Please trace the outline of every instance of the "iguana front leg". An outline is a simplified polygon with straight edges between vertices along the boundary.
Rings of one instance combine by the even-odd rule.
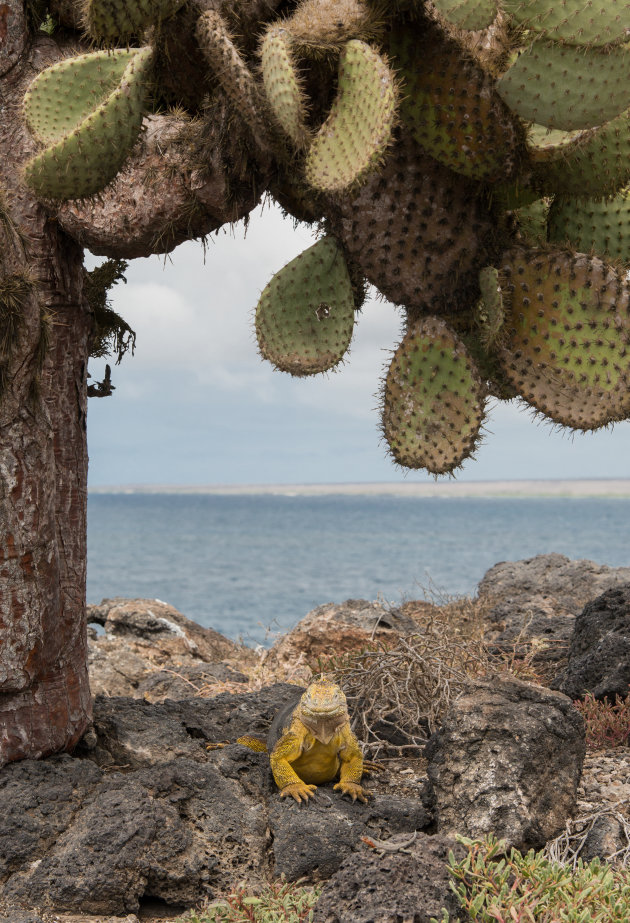
[[[341,762],[340,773],[340,781],[334,785],[334,790],[340,790],[342,794],[349,794],[353,802],[358,800],[366,804],[368,793],[360,784],[363,773],[363,756],[357,739],[348,725],[342,729],[343,746],[339,751],[339,757]]]
[[[270,765],[274,779],[280,790],[281,797],[291,796],[299,803],[303,801],[308,802],[309,798],[314,796],[317,786],[303,782],[292,767],[291,763],[299,758],[303,751],[304,736],[289,731],[280,738],[274,747],[270,756]]]

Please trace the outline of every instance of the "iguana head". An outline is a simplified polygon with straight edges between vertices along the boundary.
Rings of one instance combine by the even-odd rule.
[[[311,683],[303,694],[300,701],[302,713],[318,719],[343,715],[347,715],[347,707],[346,698],[342,690],[337,684],[322,679]]]
[[[315,735],[322,742],[327,743],[332,737],[335,731],[348,720],[346,697],[338,685],[324,680],[312,682],[303,694],[300,701],[300,717],[303,722]]]

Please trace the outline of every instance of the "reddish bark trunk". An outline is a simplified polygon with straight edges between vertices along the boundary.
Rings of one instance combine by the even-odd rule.
[[[26,254],[10,232],[0,233],[0,280],[31,276],[36,284],[24,303],[17,339],[3,359],[5,388],[0,395],[0,764],[25,757],[37,757],[71,747],[80,738],[90,720],[91,703],[88,684],[85,604],[87,460],[86,431],[86,371],[90,318],[82,299],[82,253],[19,183],[19,164],[33,149],[22,123],[19,110],[26,85],[47,56],[55,57],[54,46],[40,49],[24,66],[14,65],[2,79],[2,132],[0,136],[0,180],[14,222],[29,237]],[[42,315],[50,314],[50,340],[41,369]],[[19,16],[19,5],[10,3],[11,12]]]
[[[70,203],[53,218],[20,182],[21,164],[34,153],[35,143],[22,122],[22,99],[35,75],[65,54],[76,53],[76,40],[59,35],[64,48],[40,32],[30,48],[22,0],[1,0],[0,13],[0,764],[28,757],[35,758],[74,746],[89,723],[91,706],[88,682],[85,610],[87,461],[86,433],[87,367],[91,316],[82,298],[82,251],[75,238],[99,253],[129,257],[168,250],[185,237],[207,233],[250,212],[259,199],[258,182],[230,174],[220,154],[221,126],[216,129],[217,153],[202,174],[176,145],[166,153],[169,126],[163,118],[154,117],[124,176],[92,203]],[[17,340],[7,349],[2,346],[2,288],[7,279],[31,276],[37,283],[24,302]],[[2,217],[5,198],[14,224],[29,237],[27,251],[21,249]],[[50,340],[41,369],[42,312],[50,315]],[[159,176],[153,187],[145,183],[149,168]]]
[[[39,398],[32,398],[27,374],[15,374],[10,400],[0,400],[1,463],[0,468],[0,763],[27,757],[37,757],[73,746],[89,723],[91,704],[87,673],[87,644],[85,616],[87,457],[85,426],[86,385],[85,364],[88,316],[74,293],[58,285],[44,294],[46,304],[55,311],[49,353],[42,373]],[[40,258],[44,274],[61,268],[62,259],[75,264],[78,256],[62,246]],[[15,359],[25,361],[24,371],[34,372],[33,352],[26,349]],[[40,243],[40,251],[54,244],[47,233]]]

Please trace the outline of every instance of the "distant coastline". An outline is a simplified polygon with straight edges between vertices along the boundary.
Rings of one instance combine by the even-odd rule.
[[[90,486],[89,493],[93,495],[116,494],[166,494],[189,495],[245,496],[256,495],[310,497],[338,495],[355,496],[381,496],[419,498],[439,497],[444,498],[504,498],[551,497],[586,498],[590,497],[611,498],[630,498],[630,478],[624,479],[586,479],[564,480],[554,479],[524,480],[419,482],[320,484],[246,485],[193,485],[189,486],[151,485]]]

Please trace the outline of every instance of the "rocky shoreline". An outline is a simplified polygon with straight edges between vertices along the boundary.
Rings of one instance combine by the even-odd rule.
[[[630,568],[611,568],[554,554],[496,565],[481,580],[475,602],[413,601],[393,610],[362,599],[318,607],[267,652],[253,651],[197,624],[161,601],[110,599],[90,608],[90,673],[95,698],[94,724],[74,754],[7,765],[0,773],[0,923],[129,923],[165,921],[244,880],[252,887],[275,875],[325,884],[314,914],[317,923],[390,923],[401,919],[422,923],[447,906],[457,918],[444,861],[455,831],[476,837],[492,830],[520,849],[550,847],[565,861],[578,855],[605,857],[630,851],[630,747],[585,752],[583,721],[570,701],[591,689],[599,697],[626,694],[630,683]],[[419,747],[408,726],[398,719],[381,722],[378,756],[389,770],[370,779],[370,804],[349,803],[325,785],[306,809],[279,799],[265,756],[233,742],[243,733],[262,736],[295,684],[305,685],[318,665],[338,664],[369,644],[375,652],[394,649],[423,660],[425,672],[446,634],[452,646],[484,651],[482,667],[447,699],[427,748]],[[459,663],[447,663],[454,686]],[[207,742],[229,744],[208,751]]]

